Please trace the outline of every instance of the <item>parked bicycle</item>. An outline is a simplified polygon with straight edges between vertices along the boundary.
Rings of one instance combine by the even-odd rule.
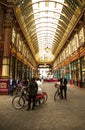
[[[60,86],[60,85],[56,83],[55,86],[57,89],[54,95],[54,101],[61,99]]]
[[[29,96],[28,89],[29,88],[23,87],[21,89],[21,93],[19,95],[15,95],[12,100],[12,105],[15,109],[19,110],[17,109],[22,109],[24,107],[28,106],[29,97],[28,94]],[[46,92],[42,92],[41,94],[37,94],[36,97],[36,105],[40,105],[46,102],[48,98],[48,96]]]
[[[21,91],[21,86],[17,86],[17,84],[14,88],[13,93],[13,95],[18,95]]]

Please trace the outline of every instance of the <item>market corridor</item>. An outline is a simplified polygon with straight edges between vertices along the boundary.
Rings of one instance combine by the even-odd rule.
[[[54,83],[43,83],[43,90],[47,92],[48,94],[48,98],[47,103],[41,106],[36,108],[34,111],[26,111],[26,108],[19,110],[15,110],[12,106],[11,101],[13,97],[9,96],[0,96],[0,130],[85,130],[85,90],[75,87],[69,87],[68,85],[68,89],[67,94],[68,92],[67,100],[54,101],[53,98],[56,88],[54,87]]]

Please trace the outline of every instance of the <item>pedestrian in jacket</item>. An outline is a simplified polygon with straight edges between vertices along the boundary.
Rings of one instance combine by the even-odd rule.
[[[13,91],[16,84],[16,81],[12,78],[10,78],[9,81],[9,85],[10,95],[13,96]]]
[[[32,78],[29,85],[29,95],[28,108],[27,110],[30,110],[31,106],[31,102],[32,104],[32,110],[34,110],[35,106],[35,101],[38,89],[38,85],[36,81],[35,82],[35,78]]]

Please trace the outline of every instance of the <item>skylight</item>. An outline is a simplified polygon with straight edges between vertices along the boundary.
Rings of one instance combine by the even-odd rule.
[[[45,48],[48,47],[51,49],[52,49],[52,45],[55,37],[55,35],[57,28],[59,20],[63,5],[59,3],[64,3],[64,0],[50,1],[45,2],[45,1],[36,0],[32,0],[32,3],[34,3],[32,7],[33,9],[34,16],[36,29],[37,37],[38,41],[39,51],[41,58],[44,58],[48,56],[49,59],[49,55],[45,52]],[[46,55],[43,55],[44,54]]]

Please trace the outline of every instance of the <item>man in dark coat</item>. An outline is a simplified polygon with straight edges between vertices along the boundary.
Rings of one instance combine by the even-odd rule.
[[[65,98],[66,100],[67,96],[67,80],[64,75],[65,74],[63,74],[61,79],[59,79],[60,83],[60,89],[61,95],[61,99]]]
[[[32,110],[34,110],[35,106],[35,101],[38,89],[38,85],[36,81],[35,82],[35,78],[32,78],[29,85],[29,95],[28,108],[27,110],[30,110],[31,105],[31,101],[33,103],[32,106]]]

